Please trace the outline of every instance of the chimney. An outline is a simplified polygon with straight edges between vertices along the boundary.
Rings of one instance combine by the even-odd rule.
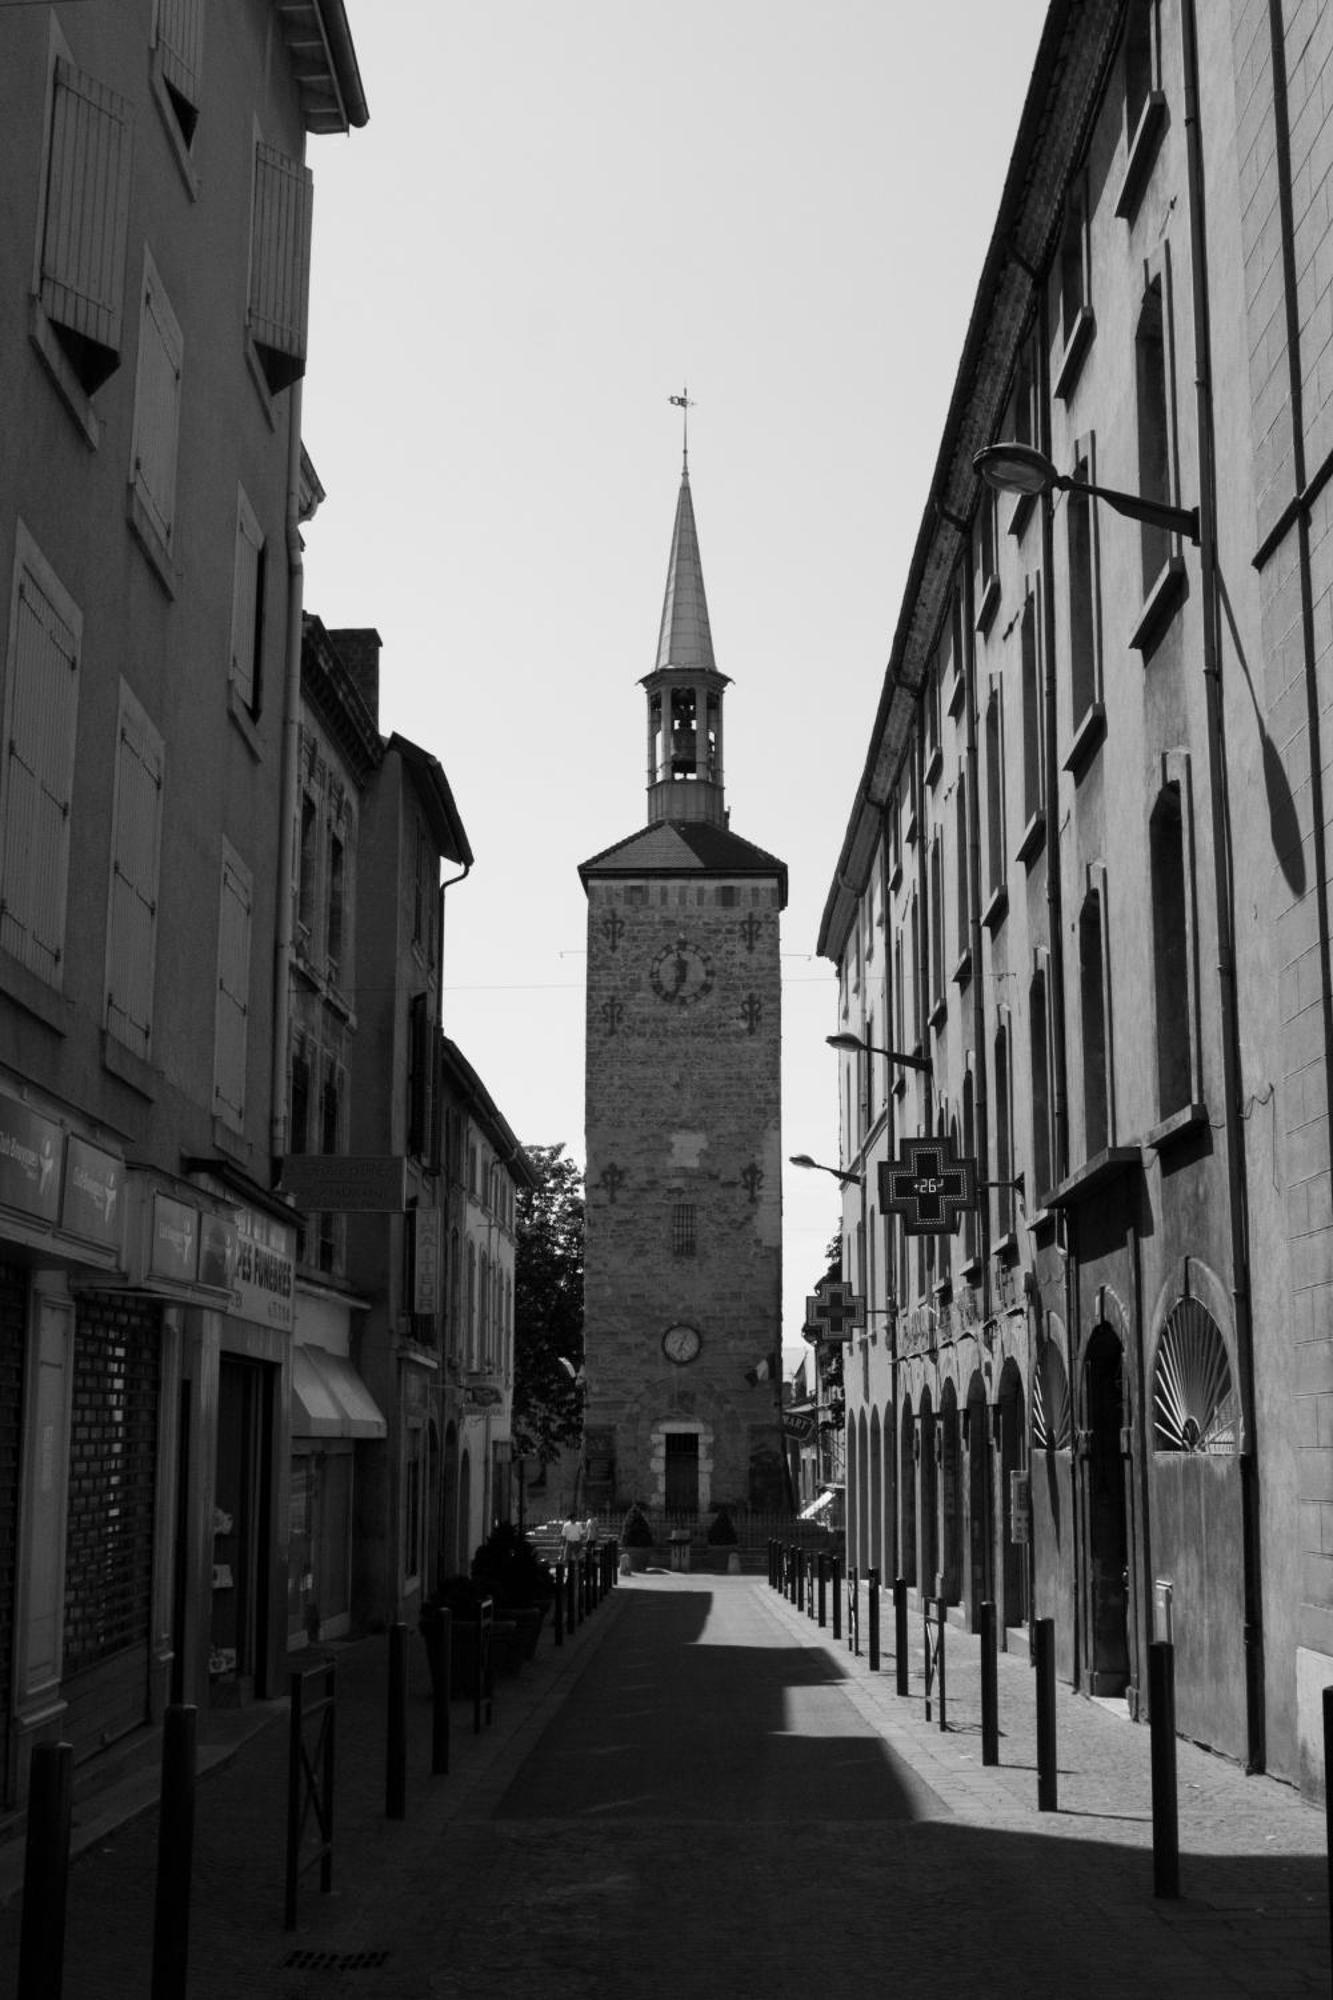
[[[373,628],[329,629],[328,637],[366,704],[378,729],[379,658],[382,642],[379,633]]]

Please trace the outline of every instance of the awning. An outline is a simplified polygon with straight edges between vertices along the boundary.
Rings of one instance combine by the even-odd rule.
[[[814,1519],[825,1512],[838,1496],[839,1489],[826,1489],[818,1498],[807,1505],[797,1517],[802,1520]]]
[[[316,1346],[297,1344],[292,1351],[292,1433],[294,1437],[384,1438],[387,1434],[387,1423],[362,1380],[346,1358]]]

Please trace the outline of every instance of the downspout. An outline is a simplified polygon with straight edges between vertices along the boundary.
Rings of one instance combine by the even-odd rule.
[[[299,791],[300,715],[304,569],[300,519],[302,424],[302,382],[299,377],[289,391],[289,425],[285,531],[288,572],[288,587],[280,780],[280,806],[274,960],[273,1034],[271,1054],[270,1151],[275,1163],[286,1154],[288,1139],[287,1057],[291,1017],[291,980],[294,940],[295,832]]]
[[[1216,496],[1203,158],[1200,126],[1197,27],[1194,0],[1184,0],[1182,11],[1185,82],[1185,118],[1196,375],[1202,613],[1220,1022],[1235,1335],[1247,1432],[1240,1460],[1244,1581],[1244,1645],[1247,1716],[1247,1771],[1261,1771],[1266,1763],[1259,1494],[1256,1453],[1253,1336],[1249,1279],[1249,1220],[1241,1112],[1241,1053],[1236,990],[1233,868],[1218,616]],[[1280,0],[1270,0],[1275,106],[1284,63]],[[1284,213],[1284,251],[1290,260],[1289,210]],[[1298,454],[1303,446],[1298,423],[1293,427]],[[1311,759],[1317,788],[1319,761]],[[1289,181],[1278,175],[1289,195]]]

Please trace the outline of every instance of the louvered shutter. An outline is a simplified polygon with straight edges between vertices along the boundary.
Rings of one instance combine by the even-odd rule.
[[[136,388],[133,458],[133,481],[150,521],[164,544],[170,549],[173,532],[183,335],[151,259],[145,251],[145,277]]]
[[[248,709],[255,706],[257,654],[259,627],[261,562],[265,539],[257,518],[243,490],[238,489],[238,501],[231,639],[231,675],[238,695]]]
[[[157,29],[157,45],[160,52],[163,78],[190,106],[198,109],[203,45],[203,0],[158,0]]]
[[[249,325],[271,389],[280,391],[305,373],[313,182],[308,168],[261,141],[256,145],[249,299]]]
[[[120,348],[132,145],[132,112],[127,102],[62,58],[55,66],[52,128],[41,258],[41,301],[50,319],[103,351],[81,374],[90,392],[117,366]]]
[[[116,787],[107,954],[106,1025],[108,1032],[145,1059],[150,1053],[160,856],[161,801],[164,765],[163,741],[128,688],[122,688],[117,754]]]
[[[50,985],[61,985],[78,690],[78,633],[75,623],[28,567],[20,566],[17,576],[12,655],[9,666],[10,696],[3,773],[3,821],[0,833],[0,944]]]
[[[214,1107],[220,1117],[239,1129],[244,1122],[252,894],[249,875],[228,849],[223,857],[218,966],[218,986],[215,1041]]]

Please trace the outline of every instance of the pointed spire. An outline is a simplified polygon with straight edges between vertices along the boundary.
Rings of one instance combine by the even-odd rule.
[[[655,668],[716,672],[687,465],[683,470],[673,532]]]

